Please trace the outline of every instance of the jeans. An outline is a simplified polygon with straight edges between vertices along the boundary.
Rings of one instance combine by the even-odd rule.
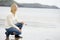
[[[20,31],[13,27],[11,27],[5,30],[7,31],[5,32],[6,36],[9,36],[11,34],[12,35],[20,35],[22,33]],[[21,29],[22,29],[23,25],[22,23],[16,23],[15,25]],[[15,33],[16,34],[14,34],[14,33]]]

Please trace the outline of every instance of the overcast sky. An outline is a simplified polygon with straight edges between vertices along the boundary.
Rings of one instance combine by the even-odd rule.
[[[55,5],[59,7],[60,7],[60,0],[14,0],[17,1],[19,3],[38,3],[48,5]]]

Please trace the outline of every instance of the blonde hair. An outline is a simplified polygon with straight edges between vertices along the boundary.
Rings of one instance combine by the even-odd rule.
[[[11,8],[11,12],[14,5],[17,9],[18,7],[19,6],[15,3],[12,3]]]

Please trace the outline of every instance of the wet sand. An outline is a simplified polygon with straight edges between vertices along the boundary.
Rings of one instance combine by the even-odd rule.
[[[60,40],[60,28],[46,28],[34,27],[30,27],[27,26],[23,27],[23,28],[21,36],[23,36],[23,39],[22,40]],[[5,40],[6,36],[5,35],[5,28],[1,27],[0,28],[0,40]],[[16,40],[14,38],[14,35],[10,35],[9,39],[10,38],[9,40],[14,40],[12,39]],[[18,39],[20,40],[22,39]]]
[[[25,22],[29,25],[28,26],[24,26],[22,31],[22,35],[20,35],[24,38],[21,40],[60,40],[60,8],[59,10],[55,9],[38,9],[32,8],[34,9],[30,8],[19,8],[17,12],[17,13],[19,20],[22,19],[25,21],[27,21]],[[3,26],[4,24],[4,20],[1,21],[1,19],[5,19],[8,13],[9,15],[10,11],[10,8],[6,7],[8,8],[2,7],[0,7],[1,11],[0,9],[1,13],[0,11],[1,15],[0,13],[0,40],[5,40],[6,36],[5,35],[5,27]],[[10,38],[9,40],[13,39],[12,40],[14,39],[15,40],[14,37],[14,35],[10,35],[9,39]],[[4,17],[3,18],[3,16],[4,16]],[[19,38],[19,40],[20,40],[20,39]]]

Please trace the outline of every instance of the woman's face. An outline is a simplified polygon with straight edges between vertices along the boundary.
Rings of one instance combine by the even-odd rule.
[[[15,13],[17,10],[17,9],[16,5],[12,5],[11,10],[11,11]]]

